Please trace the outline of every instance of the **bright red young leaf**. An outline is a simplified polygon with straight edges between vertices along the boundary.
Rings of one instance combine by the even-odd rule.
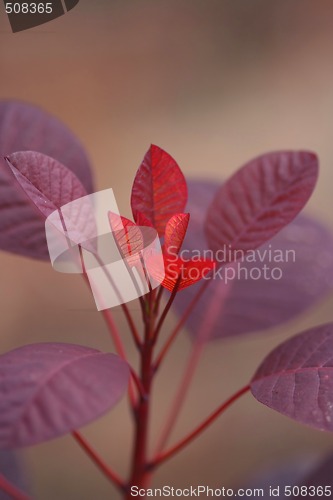
[[[142,226],[153,227],[153,225],[150,220],[147,219],[144,214],[139,211],[136,211],[135,214],[134,218],[138,226]]]
[[[82,146],[69,129],[54,117],[34,106],[14,101],[0,101],[0,248],[4,250],[34,258],[46,260],[49,258],[44,231],[44,219],[35,211],[11,174],[3,158],[17,151],[31,150],[38,151],[58,160],[73,172],[80,180],[88,193],[93,192],[92,175],[87,157]]]
[[[184,214],[180,213],[175,215],[171,217],[166,226],[165,233],[164,244],[165,252],[174,255],[178,254],[183,242],[187,229],[189,221],[190,214]]]
[[[212,270],[215,266],[214,262],[208,259],[201,259],[197,258],[194,260],[184,260],[179,257],[175,259],[173,256],[172,261],[165,257],[165,275],[162,286],[172,292],[177,283],[177,290],[181,290],[190,286],[205,278]]]
[[[271,238],[294,218],[306,204],[315,186],[318,173],[318,160],[315,154],[308,152],[283,151],[266,154],[256,158],[248,163],[233,175],[218,191],[207,213],[206,226],[206,234],[209,246],[215,252],[224,248],[232,250],[226,261],[235,260],[233,251],[238,250],[245,252],[258,247]]]
[[[40,153],[27,151],[14,153],[7,157],[7,163],[18,183],[30,201],[39,211],[44,220],[53,212],[58,210],[64,205],[72,201],[83,197],[87,194],[83,186],[76,176],[68,169],[57,161]],[[78,208],[74,207],[66,217],[66,226],[70,239],[78,244],[84,241],[91,239],[96,236],[95,223],[92,207],[90,202],[87,199],[85,203],[80,203]],[[45,233],[45,228],[41,226],[40,231]]]
[[[130,220],[112,212],[108,213],[110,226],[117,243],[119,250],[124,258],[126,258],[128,263],[134,265],[140,258],[140,253],[143,249],[144,245],[143,236],[139,226],[138,226]]]
[[[28,345],[14,350],[0,356],[0,448],[14,448],[32,445],[55,438],[83,426],[99,417],[115,406],[125,392],[129,377],[128,365],[114,354],[105,354],[94,349],[76,345],[56,343],[44,343]]]
[[[164,235],[166,225],[171,216],[175,214],[183,211],[187,200],[187,188],[185,179],[179,167],[173,158],[159,147],[152,145],[146,154],[141,165],[138,170],[132,187],[131,204],[133,215],[137,223],[136,215],[139,210],[153,225],[160,236]]]
[[[322,430],[333,431],[333,323],[316,327],[301,333],[281,344],[268,355],[255,374],[251,382],[251,392],[257,400],[271,408],[302,423]]]

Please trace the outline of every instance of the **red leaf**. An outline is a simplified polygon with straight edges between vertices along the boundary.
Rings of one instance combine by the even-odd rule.
[[[0,448],[13,448],[33,445],[63,435],[96,419],[115,406],[125,392],[128,383],[129,371],[127,364],[114,354],[105,354],[94,349],[76,345],[45,343],[25,346],[14,350],[0,356]]]
[[[214,262],[208,259],[198,259],[186,261],[178,257],[178,258],[171,261],[167,259],[165,261],[165,277],[161,285],[172,292],[178,282],[177,290],[181,290],[190,286],[196,283],[208,275],[215,266]]]
[[[133,215],[136,221],[136,214],[139,210],[153,225],[161,237],[163,236],[166,225],[171,216],[175,214],[183,211],[187,200],[187,188],[185,179],[179,167],[173,158],[159,147],[152,145],[146,154],[142,163],[138,170],[132,187],[131,204]]]
[[[59,121],[54,117],[34,106],[14,101],[0,101],[0,245],[1,249],[22,255],[44,260],[49,259],[44,230],[44,220],[33,208],[11,175],[3,158],[17,151],[30,150],[38,151],[56,159],[72,171],[80,180],[88,193],[92,192],[92,176],[89,163],[83,148],[73,134]]]
[[[271,238],[294,218],[306,204],[314,188],[317,179],[318,169],[318,161],[315,154],[308,152],[291,152],[285,151],[266,154],[255,159],[248,163],[232,176],[218,191],[208,211],[206,222],[206,233],[208,242],[212,250],[216,252],[223,248],[245,252],[251,249],[255,249]],[[238,257],[231,252],[233,257]]]
[[[127,259],[127,263],[134,265],[140,258],[140,253],[143,249],[144,246],[143,237],[140,227],[128,219],[112,212],[109,212],[109,219],[111,228],[116,239],[117,244],[123,258]]]
[[[164,245],[166,253],[170,253],[170,252],[174,255],[178,254],[183,242],[187,229],[189,221],[190,214],[177,214],[172,216],[168,222],[165,230],[165,234]]]
[[[138,226],[142,226],[153,227],[153,225],[150,220],[147,219],[144,214],[143,215],[140,211],[136,211],[134,217],[135,221]]]
[[[300,422],[322,430],[333,431],[333,322],[307,330],[288,340],[273,350],[265,359],[255,374],[251,382],[251,392],[257,400],[275,410]]]
[[[7,158],[7,162],[13,174],[26,195],[40,212],[43,218],[47,218],[52,212],[57,211],[64,205],[72,201],[85,196],[87,194],[82,184],[72,172],[57,161],[40,153],[27,151],[23,152],[14,153]],[[93,211],[88,199],[85,203],[79,204],[79,208],[71,211],[70,218],[66,217],[66,226],[70,239],[78,244],[96,236]],[[45,227],[40,228],[45,234]]]

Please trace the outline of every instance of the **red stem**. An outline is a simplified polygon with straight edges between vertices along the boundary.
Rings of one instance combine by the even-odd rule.
[[[179,276],[172,291],[171,295],[161,315],[153,335],[153,342],[156,343],[158,336],[159,333],[162,327],[166,317],[175,298],[179,288],[179,286],[181,279],[181,275],[179,275]],[[155,311],[155,306],[154,309]]]
[[[120,357],[126,361],[129,365],[129,362],[127,356],[117,328],[110,310],[106,309],[101,311],[106,322],[112,339],[116,350]],[[133,389],[132,382],[131,380],[129,384],[128,391],[129,397],[132,408],[134,408],[136,404],[136,400]]]
[[[145,395],[145,391],[142,383],[139,377],[135,371],[131,366],[129,366],[132,379],[137,388],[140,397],[144,397]]]
[[[116,351],[122,359],[124,359],[129,365],[129,363],[120,335],[112,314],[109,309],[104,309],[100,312],[102,312],[103,316],[108,327],[109,332]],[[128,390],[130,402],[133,409],[136,403],[136,399],[133,390],[132,382],[130,381]],[[90,284],[84,267],[84,263],[82,255],[82,250],[79,246],[80,252],[82,265],[84,270],[83,276],[85,281],[90,289]],[[95,294],[97,291],[95,289]]]
[[[201,296],[204,292],[211,280],[206,280],[201,286],[195,296],[191,302],[177,325],[169,337],[157,358],[154,364],[154,371],[156,372],[159,368],[162,362],[166,356],[173,343],[176,339],[178,335],[191,313],[194,308],[197,304]]]
[[[140,376],[142,387],[144,392],[139,399],[135,414],[135,424],[136,424],[131,474],[129,484],[143,487],[147,483],[150,474],[147,470],[147,457],[148,437],[150,410],[150,405],[151,389],[153,377],[152,363],[153,349],[154,345],[153,338],[155,316],[154,313],[154,293],[151,291],[148,298],[147,305],[147,312],[144,342],[142,346],[141,355],[141,371]],[[133,497],[128,493],[128,499]]]
[[[116,486],[123,492],[125,491],[125,484],[118,474],[113,471],[101,458],[91,446],[85,439],[78,431],[73,431],[72,435],[83,449],[89,456],[106,477],[111,480],[112,483]]]
[[[30,500],[30,497],[23,492],[18,488],[6,479],[4,475],[0,474],[0,489],[7,493],[11,497],[16,500]]]
[[[109,329],[110,334],[116,350],[120,357],[126,361],[127,361],[127,358],[124,347],[122,342],[117,328],[113,318],[112,314],[109,309],[106,309],[101,311],[103,315]]]
[[[249,384],[238,391],[227,400],[221,405],[206,419],[197,427],[179,442],[164,452],[161,453],[154,458],[151,463],[149,468],[151,469],[155,468],[170,458],[186,446],[201,434],[205,430],[227,409],[237,400],[251,389]]]
[[[220,291],[216,292],[215,300],[209,305],[201,322],[198,326],[198,331],[195,342],[184,372],[181,382],[170,411],[156,449],[156,453],[160,453],[166,444],[183,406],[194,375],[204,348],[212,333],[219,315],[223,306],[227,290],[223,287],[220,287]],[[194,298],[190,306],[197,304],[202,292],[206,289],[211,280],[205,283]]]
[[[139,350],[141,346],[141,342],[140,337],[132,317],[126,304],[121,302],[121,308],[122,308],[127,321],[135,343]],[[103,261],[97,253],[95,257],[97,261],[102,268],[109,282],[113,287],[116,293],[119,297],[120,302],[123,300],[115,283],[109,271],[105,266]]]
[[[160,286],[157,294],[154,308],[154,312],[157,313],[158,311],[159,306],[161,299],[161,298],[163,294],[164,287],[162,286]]]
[[[201,356],[205,344],[201,342],[196,342],[196,343],[192,350],[188,361],[181,381],[174,399],[171,406],[165,425],[163,429],[156,448],[156,453],[161,452],[165,446],[176,422],[179,414],[180,413],[186,398],[187,392],[191,384],[193,377]]]
[[[130,328],[136,347],[140,350],[141,348],[141,340],[132,317],[126,304],[121,304],[124,313]]]

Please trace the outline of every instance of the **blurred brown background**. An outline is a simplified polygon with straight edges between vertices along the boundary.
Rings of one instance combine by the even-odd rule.
[[[329,0],[186,0],[96,1],[82,0],[71,12],[47,25],[22,33],[12,34],[2,6],[0,10],[0,97],[23,99],[40,105],[65,121],[84,143],[94,165],[97,189],[113,187],[123,215],[129,215],[129,196],[134,173],[150,143],[159,144],[174,156],[187,176],[225,177],[251,157],[271,149],[302,148],[315,150],[321,158],[321,178],[308,209],[332,226],[333,102],[333,3]],[[197,484],[233,486],[268,464],[333,448],[333,436],[305,428],[265,408],[247,395],[230,410],[203,436],[157,472],[154,485],[170,484],[181,487]],[[106,350],[111,348],[105,326],[80,278],[55,273],[49,265],[0,253],[1,277],[0,286],[1,352],[22,344],[40,341],[62,341],[86,344]],[[307,326],[332,320],[333,296],[301,318],[267,335],[213,344],[207,348],[186,406],[173,437],[179,437],[214,408],[220,400],[246,383],[265,353],[287,336]],[[83,500],[117,498],[108,483],[83,454],[70,436],[24,451],[37,500]],[[101,453],[121,473],[126,473],[132,424],[124,416],[127,404],[124,400],[116,410],[83,430]],[[159,429],[190,349],[190,343],[184,331],[162,371],[155,390],[154,436]],[[116,317],[122,326],[121,311],[115,310]],[[130,304],[131,309],[139,317],[136,304]],[[129,332],[123,327],[125,341]]]

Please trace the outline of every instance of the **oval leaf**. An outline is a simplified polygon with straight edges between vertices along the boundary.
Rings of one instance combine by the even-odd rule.
[[[163,150],[157,146],[151,145],[143,160],[141,165],[138,170],[133,184],[131,198],[131,205],[134,218],[138,224],[136,216],[137,211],[141,212],[153,225],[160,236],[164,235],[166,225],[171,216],[175,214],[183,211],[187,200],[187,188],[185,179],[179,167],[173,158]]]
[[[15,101],[0,101],[0,248],[10,252],[38,259],[48,260],[48,253],[44,228],[44,221],[35,210],[8,170],[4,157],[18,151],[31,150],[43,153],[57,160],[71,170],[80,180],[88,193],[93,191],[92,175],[89,163],[83,148],[74,135],[59,121],[54,117],[34,106]]]
[[[144,214],[143,215],[140,211],[136,211],[135,214],[136,214],[135,217],[136,223],[138,226],[142,226],[153,227],[153,224],[146,218]]]
[[[140,227],[138,226],[130,220],[113,212],[109,212],[108,215],[111,229],[120,253],[130,266],[134,265],[140,261],[140,253],[144,247],[144,239]]]
[[[297,215],[307,202],[315,186],[318,173],[318,161],[315,154],[308,152],[283,151],[266,154],[251,161],[239,170],[220,188],[208,210],[206,222],[206,233],[209,246],[215,253],[221,249],[230,249],[226,256],[225,263],[238,259],[239,252],[245,252],[257,248],[271,238],[293,219]]]
[[[215,268],[215,262],[207,259],[197,259],[194,261],[184,261],[180,258],[170,261],[165,258],[165,277],[161,284],[165,288],[172,292],[177,283],[177,290],[179,291],[191,286],[205,278]]]
[[[251,382],[251,391],[256,399],[267,406],[297,421],[322,430],[333,431],[333,323],[316,327],[301,333],[283,343],[272,351],[263,362],[255,374]]]
[[[82,184],[71,171],[54,159],[37,152],[26,151],[14,153],[5,159],[18,183],[32,203],[39,211],[42,217],[46,219],[50,214],[57,211],[61,216],[58,223],[61,227],[56,228],[62,232],[64,228],[69,238],[77,244],[87,241],[88,247],[93,251],[93,244],[88,242],[96,236],[96,228],[92,205]],[[69,209],[65,209],[65,212],[59,212],[63,206],[85,196],[82,202]],[[44,226],[42,231],[34,236],[42,240],[45,230]]]
[[[16,448],[35,444],[61,436],[94,420],[112,408],[120,399],[126,390],[129,374],[128,365],[114,354],[105,354],[94,349],[76,345],[56,343],[44,343],[25,346],[14,350],[0,356],[0,448]]]
[[[189,221],[190,214],[184,214],[180,213],[175,215],[171,217],[167,224],[165,231],[164,247],[166,252],[174,255],[178,254],[183,242],[187,229]]]
[[[210,331],[206,331],[206,339],[213,339],[262,331],[290,320],[302,313],[315,304],[333,289],[333,234],[316,221],[306,216],[300,215],[271,240],[256,251],[254,262],[240,261],[231,265],[235,267],[235,278],[232,279],[233,270],[227,271],[227,267],[216,270],[214,278],[201,298],[199,307],[194,308],[186,324],[193,338],[199,336],[203,323],[208,330],[208,323],[204,321],[210,311]],[[192,215],[181,253],[186,258],[194,258],[198,255],[212,256],[212,252],[208,250],[203,228],[205,212],[218,188],[218,184],[213,182],[189,181],[189,201],[187,208]],[[179,316],[183,314],[198,290],[199,284],[187,289],[175,298],[174,307]],[[277,267],[283,272],[279,280],[271,278],[271,271]],[[261,276],[257,279],[256,268],[260,269]],[[269,269],[265,279],[264,265]],[[280,262],[280,255],[285,256],[284,261]],[[201,199],[200,208],[196,201]],[[312,265],[315,258],[316,266]]]

